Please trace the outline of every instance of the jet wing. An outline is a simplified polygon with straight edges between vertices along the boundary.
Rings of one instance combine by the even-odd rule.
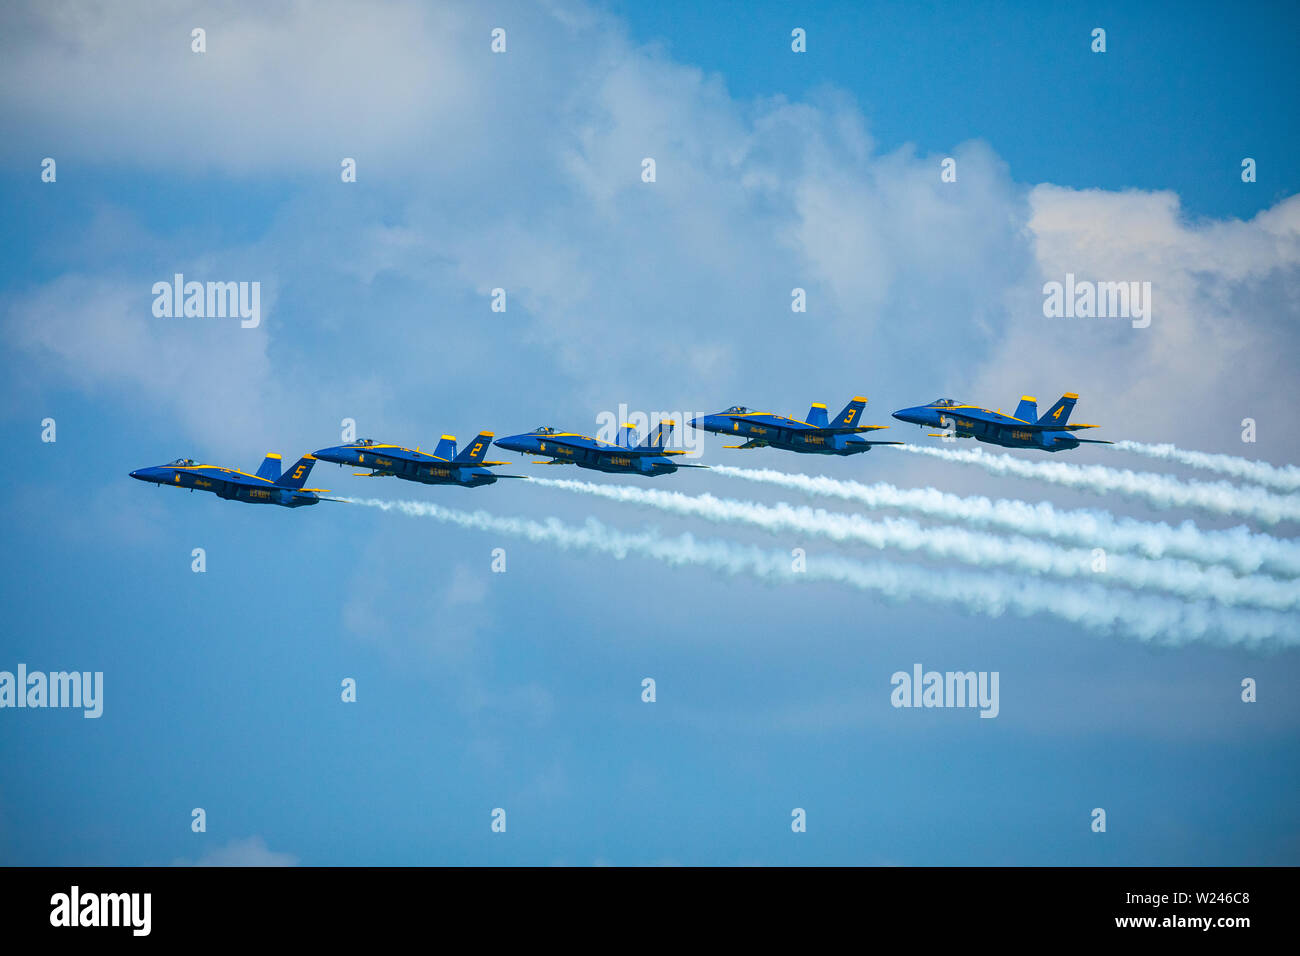
[[[651,455],[655,456],[670,453],[658,448],[627,447],[592,439],[593,444],[566,441],[552,437],[548,437],[547,442],[554,445],[566,447],[585,454],[592,453],[605,456],[626,456],[635,457]],[[552,457],[552,451],[531,451],[525,453],[545,457]],[[500,464],[509,464],[505,462]]]
[[[998,423],[1001,427],[1019,430],[1029,430],[1042,431],[1051,430],[1056,431],[1060,430],[1071,431],[1100,427],[1099,426],[1090,424],[1068,424],[1064,425],[1054,424],[1022,423],[1017,422],[1013,425],[1004,425]]]
[[[597,451],[602,454],[614,456],[621,456],[642,457],[651,456],[655,457],[687,454],[682,450],[672,450],[657,448],[645,448],[639,447],[625,448],[621,446],[607,447],[602,445]]]

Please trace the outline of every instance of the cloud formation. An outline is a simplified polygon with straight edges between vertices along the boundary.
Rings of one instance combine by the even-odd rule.
[[[1287,199],[1248,222],[1185,223],[1173,194],[1026,187],[985,143],[952,143],[958,181],[940,182],[939,155],[877,149],[862,111],[845,93],[825,89],[804,102],[734,99],[721,79],[631,43],[619,23],[580,4],[462,9],[393,1],[360,11],[339,2],[259,9],[217,8],[202,25],[188,12],[53,3],[6,14],[15,27],[0,63],[0,108],[19,130],[10,153],[65,152],[64,179],[98,167],[126,167],[139,176],[250,186],[277,179],[293,191],[273,205],[264,234],[224,253],[278,291],[261,341],[216,356],[234,379],[223,423],[180,405],[177,420],[206,445],[256,416],[298,416],[309,401],[331,425],[344,414],[437,428],[404,408],[459,398],[492,369],[511,368],[539,411],[585,416],[627,400],[633,407],[708,408],[730,399],[795,408],[829,390],[906,404],[965,388],[974,402],[997,403],[1027,391],[1080,389],[1091,415],[1113,430],[1195,446],[1224,444],[1243,415],[1269,416],[1297,351],[1295,278],[1300,270],[1300,198]],[[10,342],[44,352],[72,381],[118,379],[155,404],[169,390],[168,371],[207,360],[211,334],[151,319],[130,290],[155,279],[119,265],[95,276],[92,263],[64,261],[65,274],[7,307]],[[1153,281],[1157,312],[1151,328],[1043,318],[1041,283],[1062,274]],[[1279,417],[1261,426],[1267,458],[1293,453],[1295,430]],[[28,327],[60,297],[76,304],[51,334],[33,335]],[[76,345],[115,333],[134,349],[95,356]],[[518,409],[488,389],[480,398],[488,415]],[[490,53],[489,30],[508,23],[508,53]],[[358,183],[339,183],[339,160],[357,158]],[[190,52],[190,29],[205,26],[209,52]],[[507,314],[488,310],[491,289],[507,290]],[[792,289],[806,290],[808,312],[791,312]],[[643,158],[656,159],[656,182],[641,181]],[[147,227],[130,242],[160,246]],[[383,363],[382,387],[363,372]]]

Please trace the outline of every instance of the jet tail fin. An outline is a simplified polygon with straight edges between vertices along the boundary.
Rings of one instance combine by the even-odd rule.
[[[272,453],[268,453],[263,462],[256,472],[257,477],[269,480],[275,483],[280,478],[281,472],[281,455]]]
[[[637,447],[642,448],[654,448],[661,449],[667,446],[675,425],[675,420],[663,419],[655,428],[651,430]]]
[[[287,471],[276,481],[277,485],[297,490],[302,488],[310,473],[313,466],[317,459],[313,455],[309,454],[302,457],[293,468]]]
[[[847,427],[856,425],[859,415],[867,402],[866,397],[855,396],[834,420],[831,424],[835,427]]]
[[[807,424],[817,427],[828,427],[828,413],[825,404],[821,403],[813,403],[810,409],[806,420]]]
[[[494,436],[493,432],[484,431],[479,433],[470,445],[455,456],[454,461],[459,464],[479,465],[483,460],[488,449],[492,443]]]
[[[1022,396],[1014,414],[1014,417],[1022,421],[1030,423],[1036,423],[1038,419],[1037,404],[1037,399],[1029,396]]]
[[[1041,425],[1065,425],[1078,399],[1078,395],[1074,393],[1065,393],[1037,422]]]
[[[457,444],[455,436],[447,435],[443,435],[436,446],[433,452],[434,456],[448,460],[455,458],[457,454]]]

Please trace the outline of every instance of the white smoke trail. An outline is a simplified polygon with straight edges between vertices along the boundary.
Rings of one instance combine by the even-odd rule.
[[[1160,562],[1108,558],[1105,572],[1093,572],[1094,553],[1088,549],[1068,549],[1022,537],[1006,537],[954,527],[925,527],[910,519],[892,518],[874,521],[861,516],[781,503],[773,505],[671,491],[572,480],[532,478],[535,484],[615,501],[651,507],[682,516],[729,524],[742,523],[771,532],[796,532],[879,549],[892,548],[941,560],[948,559],[983,568],[997,567],[1062,578],[1090,578],[1103,585],[1141,590],[1156,589],[1188,599],[1202,598],[1233,606],[1248,606],[1283,611],[1300,609],[1300,584],[1265,577],[1238,578],[1222,567],[1204,569],[1190,562],[1168,559]]]
[[[1175,462],[1199,469],[1217,472],[1261,486],[1284,492],[1300,491],[1300,467],[1293,465],[1278,466],[1267,462],[1223,454],[1208,453],[1181,449],[1171,444],[1148,444],[1131,441],[1118,441],[1113,447],[1118,450],[1127,451],[1153,458]]]
[[[1167,475],[1094,465],[1080,465],[1061,462],[1035,462],[1004,455],[989,454],[979,449],[951,450],[918,445],[900,445],[887,447],[955,462],[974,464],[992,473],[1040,480],[1098,494],[1115,493],[1142,500],[1157,508],[1188,507],[1223,515],[1241,515],[1270,525],[1283,521],[1300,521],[1300,496],[1286,497],[1255,486],[1238,487],[1225,481],[1213,482],[1184,481]]]
[[[962,521],[980,527],[1004,530],[1117,553],[1134,553],[1153,559],[1169,557],[1183,558],[1203,565],[1223,565],[1242,575],[1260,572],[1300,577],[1300,542],[1250,531],[1245,525],[1226,530],[1201,530],[1190,519],[1175,527],[1163,522],[1146,522],[1091,509],[1058,510],[1048,502],[1031,503],[1012,499],[992,499],[982,496],[960,496],[931,488],[904,489],[881,481],[873,484],[764,469],[748,469],[714,465],[711,473],[790,489],[813,495],[860,503],[872,509],[887,508],[939,519]]]
[[[922,599],[950,604],[994,617],[1010,611],[1021,616],[1047,614],[1096,631],[1116,630],[1138,638],[1178,646],[1197,641],[1252,648],[1300,645],[1300,631],[1294,616],[1265,611],[1230,609],[1202,602],[1187,602],[1145,595],[1120,595],[1092,585],[1025,587],[1023,580],[1003,574],[978,574],[880,562],[866,564],[839,557],[809,557],[805,572],[793,572],[789,554],[721,541],[697,541],[690,533],[666,540],[651,532],[629,533],[613,530],[590,518],[582,527],[569,526],[552,517],[545,520],[494,516],[482,511],[466,512],[417,501],[389,501],[377,499],[348,499],[353,503],[556,545],[624,557],[633,553],[672,564],[711,568],[727,574],[745,574],[777,582],[828,581],[875,593],[892,600]]]

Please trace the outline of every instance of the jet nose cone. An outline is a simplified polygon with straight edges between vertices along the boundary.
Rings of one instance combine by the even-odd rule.
[[[919,419],[916,408],[909,408],[901,409],[892,413],[892,417],[901,421],[911,423],[917,423]]]
[[[135,470],[131,472],[130,471],[129,476],[133,478],[140,479],[141,477],[139,470]]]

